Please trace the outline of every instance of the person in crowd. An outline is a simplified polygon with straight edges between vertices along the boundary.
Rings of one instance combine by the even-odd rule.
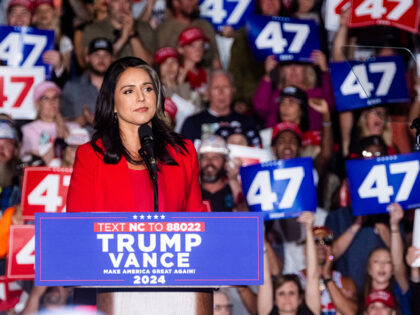
[[[61,165],[59,166],[66,167],[73,167],[75,160],[76,152],[79,146],[84,144],[90,141],[90,137],[88,131],[82,127],[77,129],[71,129],[69,135],[65,140],[65,146],[63,150],[61,161]]]
[[[164,105],[165,109],[164,110],[165,119],[168,125],[172,131],[175,129],[176,121],[176,115],[178,110],[176,104],[169,98],[165,98]]]
[[[303,212],[300,216],[298,221],[304,225],[306,236],[306,276],[307,280],[306,285],[306,290],[303,292],[298,276],[293,274],[287,274],[276,277],[273,287],[270,271],[270,265],[266,250],[264,253],[264,284],[259,287],[258,294],[258,315],[285,314],[295,315],[308,314],[320,314],[321,310],[321,300],[319,288],[319,271],[317,270],[316,253],[314,238],[312,230],[315,215],[311,212]]]
[[[212,133],[218,129],[221,125],[228,125],[240,127],[249,131],[251,130],[255,132],[252,145],[257,147],[260,146],[260,139],[257,132],[257,127],[254,121],[248,117],[234,112],[231,108],[233,93],[233,87],[231,75],[223,70],[215,70],[209,75],[208,86],[209,108],[197,114],[191,116],[186,119],[180,132],[189,139],[193,141],[201,138],[204,133]]]
[[[167,7],[169,13],[165,20],[161,23],[157,29],[157,42],[158,48],[167,46],[176,47],[179,35],[185,28],[192,27],[197,27],[201,29],[209,40],[209,49],[204,52],[203,61],[203,67],[216,69],[221,68],[221,64],[218,51],[215,37],[216,33],[212,25],[208,22],[200,17],[200,11],[198,3],[198,0],[167,0]]]
[[[333,235],[331,230],[322,226],[314,226],[313,231],[316,247],[317,259],[320,276],[322,280],[322,284],[320,288],[321,294],[321,314],[333,314],[337,313],[342,314],[356,314],[358,306],[356,302],[357,298],[356,289],[355,285],[352,279],[348,277],[343,277],[340,272],[333,270],[333,264],[332,247]],[[299,275],[304,288],[306,281],[306,270],[300,270]]]
[[[32,10],[32,5],[30,0],[11,0],[8,4],[6,17],[7,21],[7,25],[12,26],[30,26],[31,22]]]
[[[292,85],[301,89],[307,93],[308,98],[322,98],[326,101],[330,110],[333,108],[332,89],[326,57],[320,50],[314,50],[311,56],[313,61],[313,65],[293,62],[283,63],[279,63],[274,56],[269,56],[265,61],[265,74],[261,80],[253,98],[253,102],[256,113],[264,120],[266,127],[271,127],[275,125],[277,117],[278,106],[277,101],[284,87]],[[309,120],[309,130],[322,130],[322,115],[312,108],[308,108]],[[318,66],[321,73],[321,81],[319,85],[317,83],[318,79],[314,65]]]
[[[204,33],[200,28],[194,27],[190,27],[183,30],[180,34],[178,40],[178,51],[181,55],[182,65],[179,72],[179,82],[188,82],[191,88],[196,90],[202,98],[206,95],[207,74],[206,70],[201,65],[203,58],[205,49],[205,45],[208,41],[208,40]]]
[[[234,34],[234,41],[231,48],[231,56],[228,69],[233,76],[235,88],[235,98],[243,98],[246,104],[252,104],[252,99],[260,81],[264,74],[264,62],[256,60],[249,43],[246,27],[243,27]],[[282,0],[262,0],[257,2],[257,14],[269,16],[287,16],[286,10]]]
[[[365,276],[362,301],[366,300],[369,294],[378,290],[387,290],[393,294],[400,308],[403,315],[410,315],[411,313],[409,282],[403,256],[404,248],[400,230],[400,222],[403,217],[404,213],[401,207],[398,203],[393,203],[388,206],[390,217],[389,221],[390,229],[389,233],[390,245],[389,249],[385,248],[376,249],[371,252],[368,259]]]
[[[22,129],[23,137],[20,155],[22,157],[27,154],[33,154],[42,158],[46,164],[52,166],[59,161],[61,150],[64,140],[69,134],[69,129],[78,128],[78,124],[69,122],[65,122],[59,111],[60,103],[60,96],[61,90],[56,84],[50,81],[44,81],[35,86],[33,94],[35,106],[37,111],[37,119],[34,121],[23,126]]]
[[[89,43],[88,52],[86,56],[87,71],[81,77],[67,82],[63,89],[61,96],[61,112],[64,118],[77,122],[81,126],[93,126],[93,115],[95,108],[96,101],[105,73],[112,61],[112,44],[107,38],[95,38]]]
[[[398,314],[398,309],[396,304],[392,295],[389,291],[383,290],[377,290],[379,291],[374,291],[367,296],[364,306],[364,310],[363,315],[394,315]]]
[[[412,295],[411,302],[411,308],[412,314],[416,314],[416,313],[420,308],[420,267],[413,267],[413,265],[420,257],[420,249],[414,246],[410,246],[407,251],[406,256],[406,261],[407,265],[411,267],[410,274],[410,290]]]
[[[189,83],[181,80],[179,75],[180,71],[180,56],[177,50],[174,48],[167,46],[161,48],[156,52],[154,62],[155,66],[160,77],[164,88],[165,94],[167,97],[171,97],[175,94],[179,96],[195,106],[197,110],[201,109],[201,98],[198,92],[194,89],[192,89]]]
[[[203,137],[198,150],[199,156],[200,173],[202,197],[204,201],[209,203],[210,211],[216,211],[229,212],[236,208],[239,200],[243,199],[241,185],[238,179],[240,161],[235,160],[229,161],[229,150],[223,138],[215,135],[207,135]]]
[[[132,0],[108,0],[108,17],[93,23],[85,27],[82,38],[82,44],[85,50],[94,38],[101,37],[106,37],[113,45],[113,57],[118,58],[129,56],[134,56],[143,59],[150,64],[152,64],[155,47],[155,33],[148,24],[139,20],[135,20],[132,13]]]
[[[22,312],[21,315],[28,315],[37,313],[39,311],[58,311],[67,305],[68,301],[71,297],[72,291],[73,289],[70,287],[66,287],[58,286],[54,287],[38,286],[33,286],[28,299]]]
[[[220,289],[214,292],[213,297],[213,315],[232,315],[233,308],[233,304],[230,300],[229,293],[223,288]]]
[[[377,216],[364,216],[354,217],[350,206],[344,206],[329,213],[325,222],[325,226],[332,230],[335,236],[332,249],[335,260],[335,268],[345,276],[351,277],[355,281],[358,293],[362,290],[363,284],[363,276],[369,253],[376,248],[389,246],[389,229],[386,224],[387,222],[387,217],[383,215]],[[381,138],[377,136],[371,136],[360,140],[359,145],[359,153],[358,157],[365,158],[379,157],[387,155],[387,149],[385,144]],[[348,197],[349,193],[348,186],[345,193]],[[348,182],[344,179],[344,183]]]
[[[281,92],[281,96],[278,105],[278,122],[288,121],[299,125],[302,131],[307,131],[309,127],[308,109],[309,105],[308,100],[306,92],[297,87],[293,86],[286,86]]]
[[[20,201],[20,190],[17,170],[20,142],[18,130],[14,125],[13,121],[3,114],[0,118],[0,210],[2,214],[9,207],[19,203]]]
[[[225,140],[227,144],[231,144],[245,146],[252,146],[252,142],[254,137],[255,137],[255,134],[252,129],[250,132],[248,132],[244,130],[240,127],[225,126],[221,126],[220,128],[215,131],[215,134],[221,137]]]
[[[73,212],[94,211],[151,211],[156,208],[154,200],[154,189],[146,164],[140,153],[141,145],[140,140],[150,129],[154,140],[153,149],[156,156],[158,170],[157,183],[159,190],[159,211],[203,211],[199,181],[198,159],[192,143],[171,131],[164,120],[164,98],[162,86],[156,71],[143,60],[133,57],[125,57],[112,63],[105,75],[99,95],[95,112],[95,131],[90,142],[79,147],[74,165],[67,198],[67,211]]]

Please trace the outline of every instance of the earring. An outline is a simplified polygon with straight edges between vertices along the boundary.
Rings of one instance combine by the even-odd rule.
[[[118,119],[117,112],[114,112],[113,115],[113,124],[117,124],[118,123]]]

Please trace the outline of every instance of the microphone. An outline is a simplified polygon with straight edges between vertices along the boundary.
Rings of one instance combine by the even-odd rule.
[[[157,175],[157,165],[155,156],[154,151],[154,141],[152,129],[147,123],[141,125],[138,129],[138,133],[140,140],[141,148],[139,152],[142,157],[145,161],[147,167],[148,167],[152,180],[155,180]]]

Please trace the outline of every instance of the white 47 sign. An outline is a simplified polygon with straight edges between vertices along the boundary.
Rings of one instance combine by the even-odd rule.
[[[68,188],[72,171],[72,168],[59,168],[37,167],[28,167],[30,168],[25,168],[23,181],[22,194],[23,216],[26,219],[34,219],[34,212],[65,212],[65,208]]]

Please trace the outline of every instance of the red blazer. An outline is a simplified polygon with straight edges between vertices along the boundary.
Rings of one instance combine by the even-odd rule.
[[[118,164],[105,164],[101,155],[93,150],[92,144],[88,143],[78,148],[67,198],[67,212],[124,212],[145,211],[145,209],[140,209],[136,202],[135,194],[141,194],[141,192],[135,192],[131,180],[127,162],[124,156]],[[191,141],[186,140],[187,153],[178,153],[169,145],[168,152],[177,162],[178,166],[159,164],[158,180],[159,194],[159,210],[166,212],[195,211],[206,211],[202,203],[199,179],[199,169],[196,151]],[[147,209],[148,212],[154,209]]]

